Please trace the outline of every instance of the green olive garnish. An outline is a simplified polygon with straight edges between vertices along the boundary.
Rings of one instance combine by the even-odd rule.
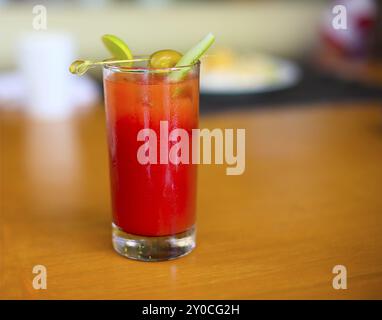
[[[167,50],[163,50],[157,51],[150,56],[149,67],[156,68],[170,68],[174,67],[181,58],[182,54],[174,50],[166,49]]]

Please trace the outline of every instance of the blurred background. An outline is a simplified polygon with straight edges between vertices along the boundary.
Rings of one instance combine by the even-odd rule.
[[[201,111],[216,111],[233,107],[251,107],[305,102],[381,98],[382,71],[381,66],[381,1],[374,0],[316,1],[294,0],[290,1],[232,0],[193,1],[189,0],[99,0],[43,1],[1,0],[0,5],[0,38],[2,42],[0,53],[0,104],[2,108],[29,108],[30,113],[49,118],[65,116],[75,110],[102,102],[101,70],[91,70],[90,77],[76,78],[67,74],[67,64],[77,58],[100,60],[109,57],[99,38],[106,33],[116,34],[127,42],[133,53],[148,54],[163,48],[171,48],[183,52],[208,32],[214,32],[217,40],[208,57],[203,59],[202,95]],[[339,4],[346,4],[346,30],[336,29],[332,25],[336,15],[333,8]]]

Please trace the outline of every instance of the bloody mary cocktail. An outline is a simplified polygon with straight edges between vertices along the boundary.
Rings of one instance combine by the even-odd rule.
[[[108,66],[104,67],[104,85],[109,153],[113,220],[113,243],[116,250],[126,256],[143,260],[161,260],[173,258],[186,254],[194,247],[194,236],[196,189],[196,165],[191,162],[192,138],[191,130],[198,128],[199,90],[199,63],[190,66],[185,76],[173,82],[167,69],[162,71],[157,69]],[[170,161],[164,163],[160,161],[164,142],[168,151],[175,142],[164,140],[166,136],[160,126],[164,120],[168,125],[166,134],[177,128],[186,130],[190,138],[189,142],[190,158],[188,163],[175,164]],[[144,142],[137,140],[139,130],[148,128],[155,132],[157,143],[157,163],[141,164],[137,158],[137,152]]]
[[[114,249],[120,254],[129,258],[146,261],[154,261],[174,259],[190,252],[195,246],[196,168],[194,154],[198,160],[198,142],[194,141],[194,130],[197,131],[199,110],[199,60],[216,39],[212,33],[208,33],[205,37],[183,54],[175,50],[165,49],[154,52],[148,57],[134,56],[126,43],[115,35],[108,34],[102,35],[102,41],[112,58],[96,61],[80,59],[73,61],[68,70],[73,74],[83,75],[91,68],[103,66],[103,73],[110,168],[111,190],[113,218],[112,229],[112,241]]]

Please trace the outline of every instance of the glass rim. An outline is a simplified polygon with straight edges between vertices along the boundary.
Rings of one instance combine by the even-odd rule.
[[[104,69],[109,70],[113,72],[126,73],[160,73],[183,70],[188,68],[192,68],[200,65],[200,60],[197,60],[195,63],[187,65],[175,67],[165,68],[140,67],[135,66],[131,67],[124,66],[120,66],[117,64],[104,64],[103,67]],[[136,59],[140,61],[149,61],[150,57],[149,56],[137,55],[132,60]],[[123,62],[118,63],[122,65]]]

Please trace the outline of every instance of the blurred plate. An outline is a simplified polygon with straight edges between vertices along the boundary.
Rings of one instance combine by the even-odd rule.
[[[202,63],[201,88],[201,92],[207,94],[223,94],[227,95],[256,93],[260,93],[284,89],[293,86],[299,81],[301,73],[299,67],[293,62],[262,54],[256,54],[248,56],[234,57],[224,54],[216,54]]]

